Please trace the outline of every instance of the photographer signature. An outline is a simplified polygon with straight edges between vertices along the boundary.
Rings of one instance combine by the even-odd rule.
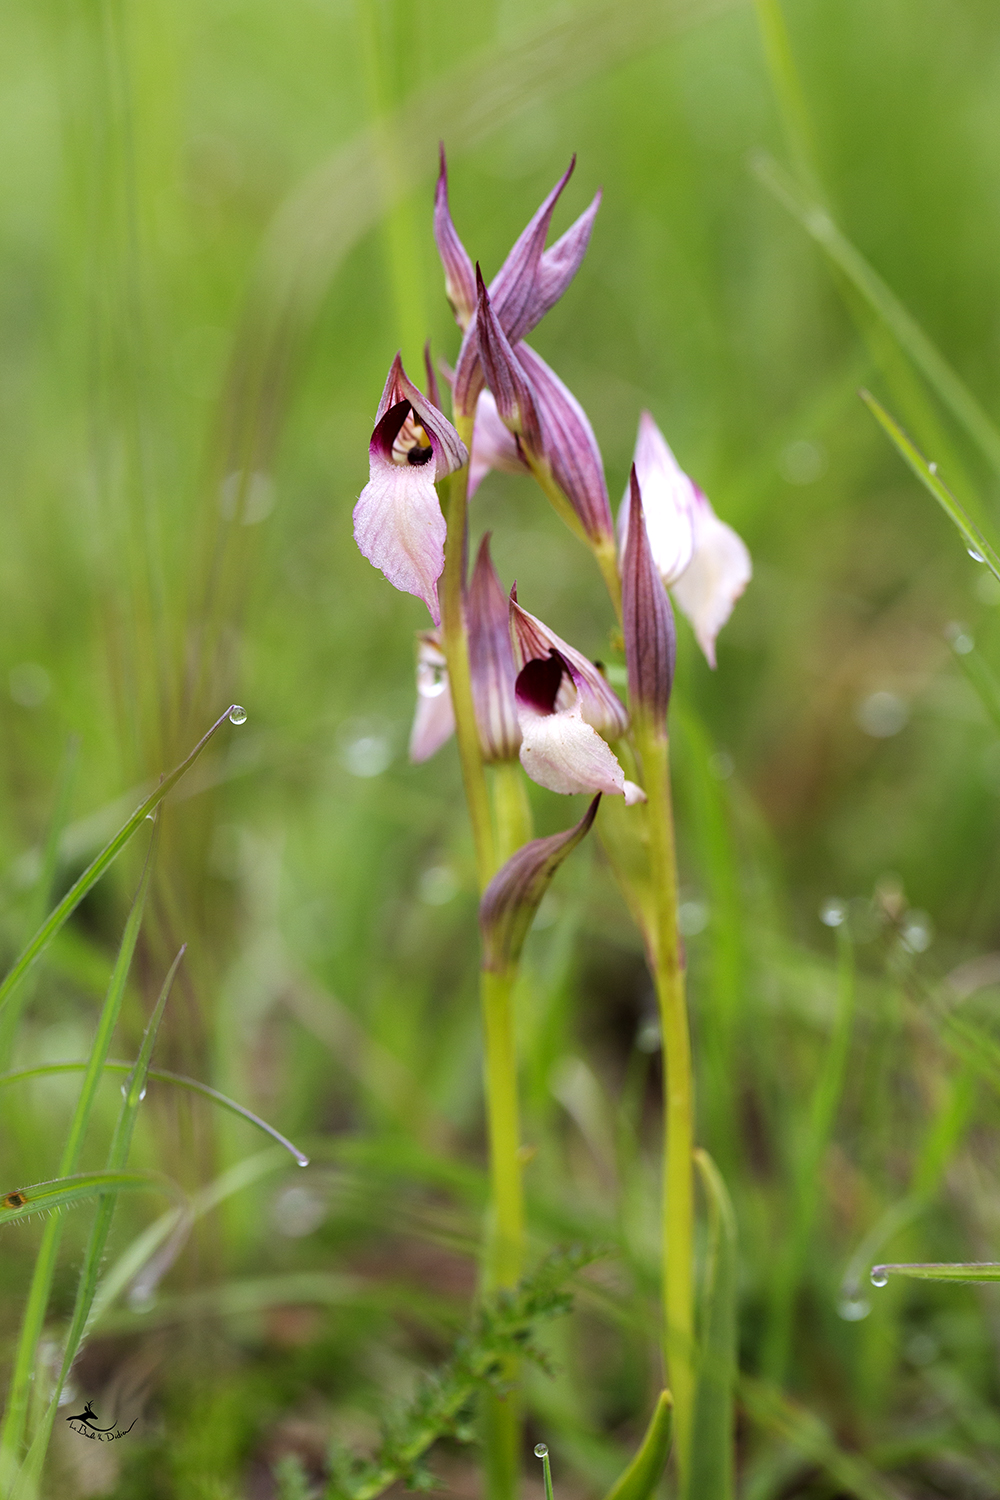
[[[107,1441],[114,1441],[127,1435],[135,1424],[136,1418],[130,1426],[123,1430],[118,1428],[117,1424],[104,1428],[96,1426],[99,1419],[93,1409],[92,1403],[88,1400],[82,1413],[68,1416],[66,1420],[71,1424],[79,1422],[80,1426],[71,1426],[71,1430],[92,1440]]]

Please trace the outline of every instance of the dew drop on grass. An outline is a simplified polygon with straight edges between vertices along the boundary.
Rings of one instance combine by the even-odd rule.
[[[985,560],[984,556],[976,549],[971,547],[967,548],[968,554],[972,560],[978,563],[983,563]]]
[[[828,898],[822,905],[820,909],[820,920],[826,925],[833,928],[843,925],[847,917],[847,908],[845,903],[837,898]]]
[[[247,713],[244,707],[238,705],[234,705],[231,710],[229,716],[230,721],[235,725],[241,725],[245,723],[247,719]]]
[[[541,1459],[547,1456],[549,1451],[547,1445],[541,1442],[535,1445],[534,1450],[535,1456]]]
[[[837,1312],[843,1320],[850,1322],[860,1321],[869,1315],[871,1308],[867,1300],[857,1296],[843,1297],[838,1304]]]
[[[879,1288],[884,1287],[888,1281],[888,1275],[883,1269],[876,1267],[871,1271],[870,1278],[872,1285]]]

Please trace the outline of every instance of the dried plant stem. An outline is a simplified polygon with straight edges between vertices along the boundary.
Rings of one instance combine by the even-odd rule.
[[[468,470],[467,466],[450,477],[447,496],[447,531],[444,568],[440,589],[443,643],[456,724],[456,734],[475,847],[479,889],[484,890],[495,870],[495,850],[489,798],[475,717],[464,606],[464,587],[465,583]],[[473,419],[457,416],[457,428],[466,446],[471,449]]]
[[[677,925],[677,876],[667,737],[654,728],[637,726],[636,738],[644,769],[644,785],[648,799],[649,856],[655,897],[655,928],[651,936],[651,954],[662,1030],[664,1069],[664,1125],[663,1268],[664,1356],[674,1401],[677,1454],[683,1488],[689,1462],[695,1388],[693,1255],[694,1249],[693,1155],[694,1097],[683,957]]]

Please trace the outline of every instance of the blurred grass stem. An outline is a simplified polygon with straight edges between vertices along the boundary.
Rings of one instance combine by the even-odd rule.
[[[663,1274],[664,1356],[675,1407],[675,1430],[682,1492],[689,1464],[695,1387],[694,1350],[694,1203],[693,1168],[694,1097],[690,1039],[685,989],[683,956],[677,924],[678,891],[668,741],[665,734],[640,720],[636,725],[636,740],[644,770],[644,787],[648,800],[649,855],[655,901],[655,926],[652,936],[651,953],[662,1033],[664,1077],[664,1183],[662,1236]]]

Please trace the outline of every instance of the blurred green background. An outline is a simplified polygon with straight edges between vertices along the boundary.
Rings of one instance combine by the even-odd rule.
[[[724,1169],[738,1211],[741,1257],[740,1489],[743,1497],[987,1497],[1000,1491],[1000,1306],[992,1290],[897,1283],[868,1296],[847,1273],[881,1259],[990,1259],[997,1255],[1000,733],[989,674],[1000,665],[1000,590],[895,455],[856,395],[870,384],[982,519],[996,518],[998,477],[862,300],[751,168],[754,151],[794,163],[809,139],[786,140],[752,5],[706,0],[614,4],[351,0],[44,0],[0,14],[0,838],[4,948],[12,958],[43,909],[38,856],[67,785],[57,894],[230,700],[248,708],[169,806],[153,904],[115,1056],[132,1056],[171,953],[190,943],[157,1057],[254,1107],[314,1154],[305,1173],[272,1157],[197,1228],[146,1311],[119,1302],[83,1356],[78,1395],[145,1402],[137,1434],[97,1459],[59,1437],[51,1493],[213,1497],[275,1495],[274,1465],[293,1453],[317,1481],[331,1437],[364,1450],[384,1413],[449,1349],[473,1292],[483,1196],[474,871],[453,744],[420,769],[406,764],[418,602],[391,589],[353,547],[350,512],[366,476],[371,417],[397,346],[416,377],[424,337],[448,359],[458,350],[430,230],[438,137],[450,152],[452,215],[488,277],[575,150],[579,163],[556,216],[559,233],[604,185],[592,247],[574,284],[533,338],[590,413],[617,500],[643,406],[754,556],[755,578],[722,636],[714,675],[681,627],[674,751],[702,1138]],[[660,1389],[655,1346],[658,1045],[642,950],[595,841],[563,870],[529,943],[520,1007],[533,1252],[578,1239],[617,1247],[584,1282],[575,1314],[545,1332],[560,1373],[531,1376],[529,1436],[549,1441],[562,1494],[597,1495],[616,1473]],[[785,9],[819,176],[833,215],[991,412],[1000,359],[1000,17],[985,0],[791,0]],[[606,658],[611,617],[596,570],[528,481],[493,474],[473,502],[473,535],[491,527],[500,577],[564,637]],[[84,1056],[139,866],[135,850],[79,909],[0,1037],[6,1065]],[[133,1155],[195,1190],[261,1148],[252,1132],[151,1084]],[[2,1190],[53,1176],[75,1085],[61,1077],[0,1092]],[[14,1333],[40,1229],[32,1222],[2,1230],[2,1327]],[[71,1213],[51,1317],[66,1315],[90,1210]],[[477,1492],[469,1450],[444,1444],[434,1462],[459,1494]],[[121,1253],[154,1210],[123,1199],[110,1253]],[[560,799],[532,788],[541,832],[577,815]],[[85,1165],[101,1163],[118,1093],[112,1081]],[[859,974],[853,1018],[843,988],[852,950]]]

